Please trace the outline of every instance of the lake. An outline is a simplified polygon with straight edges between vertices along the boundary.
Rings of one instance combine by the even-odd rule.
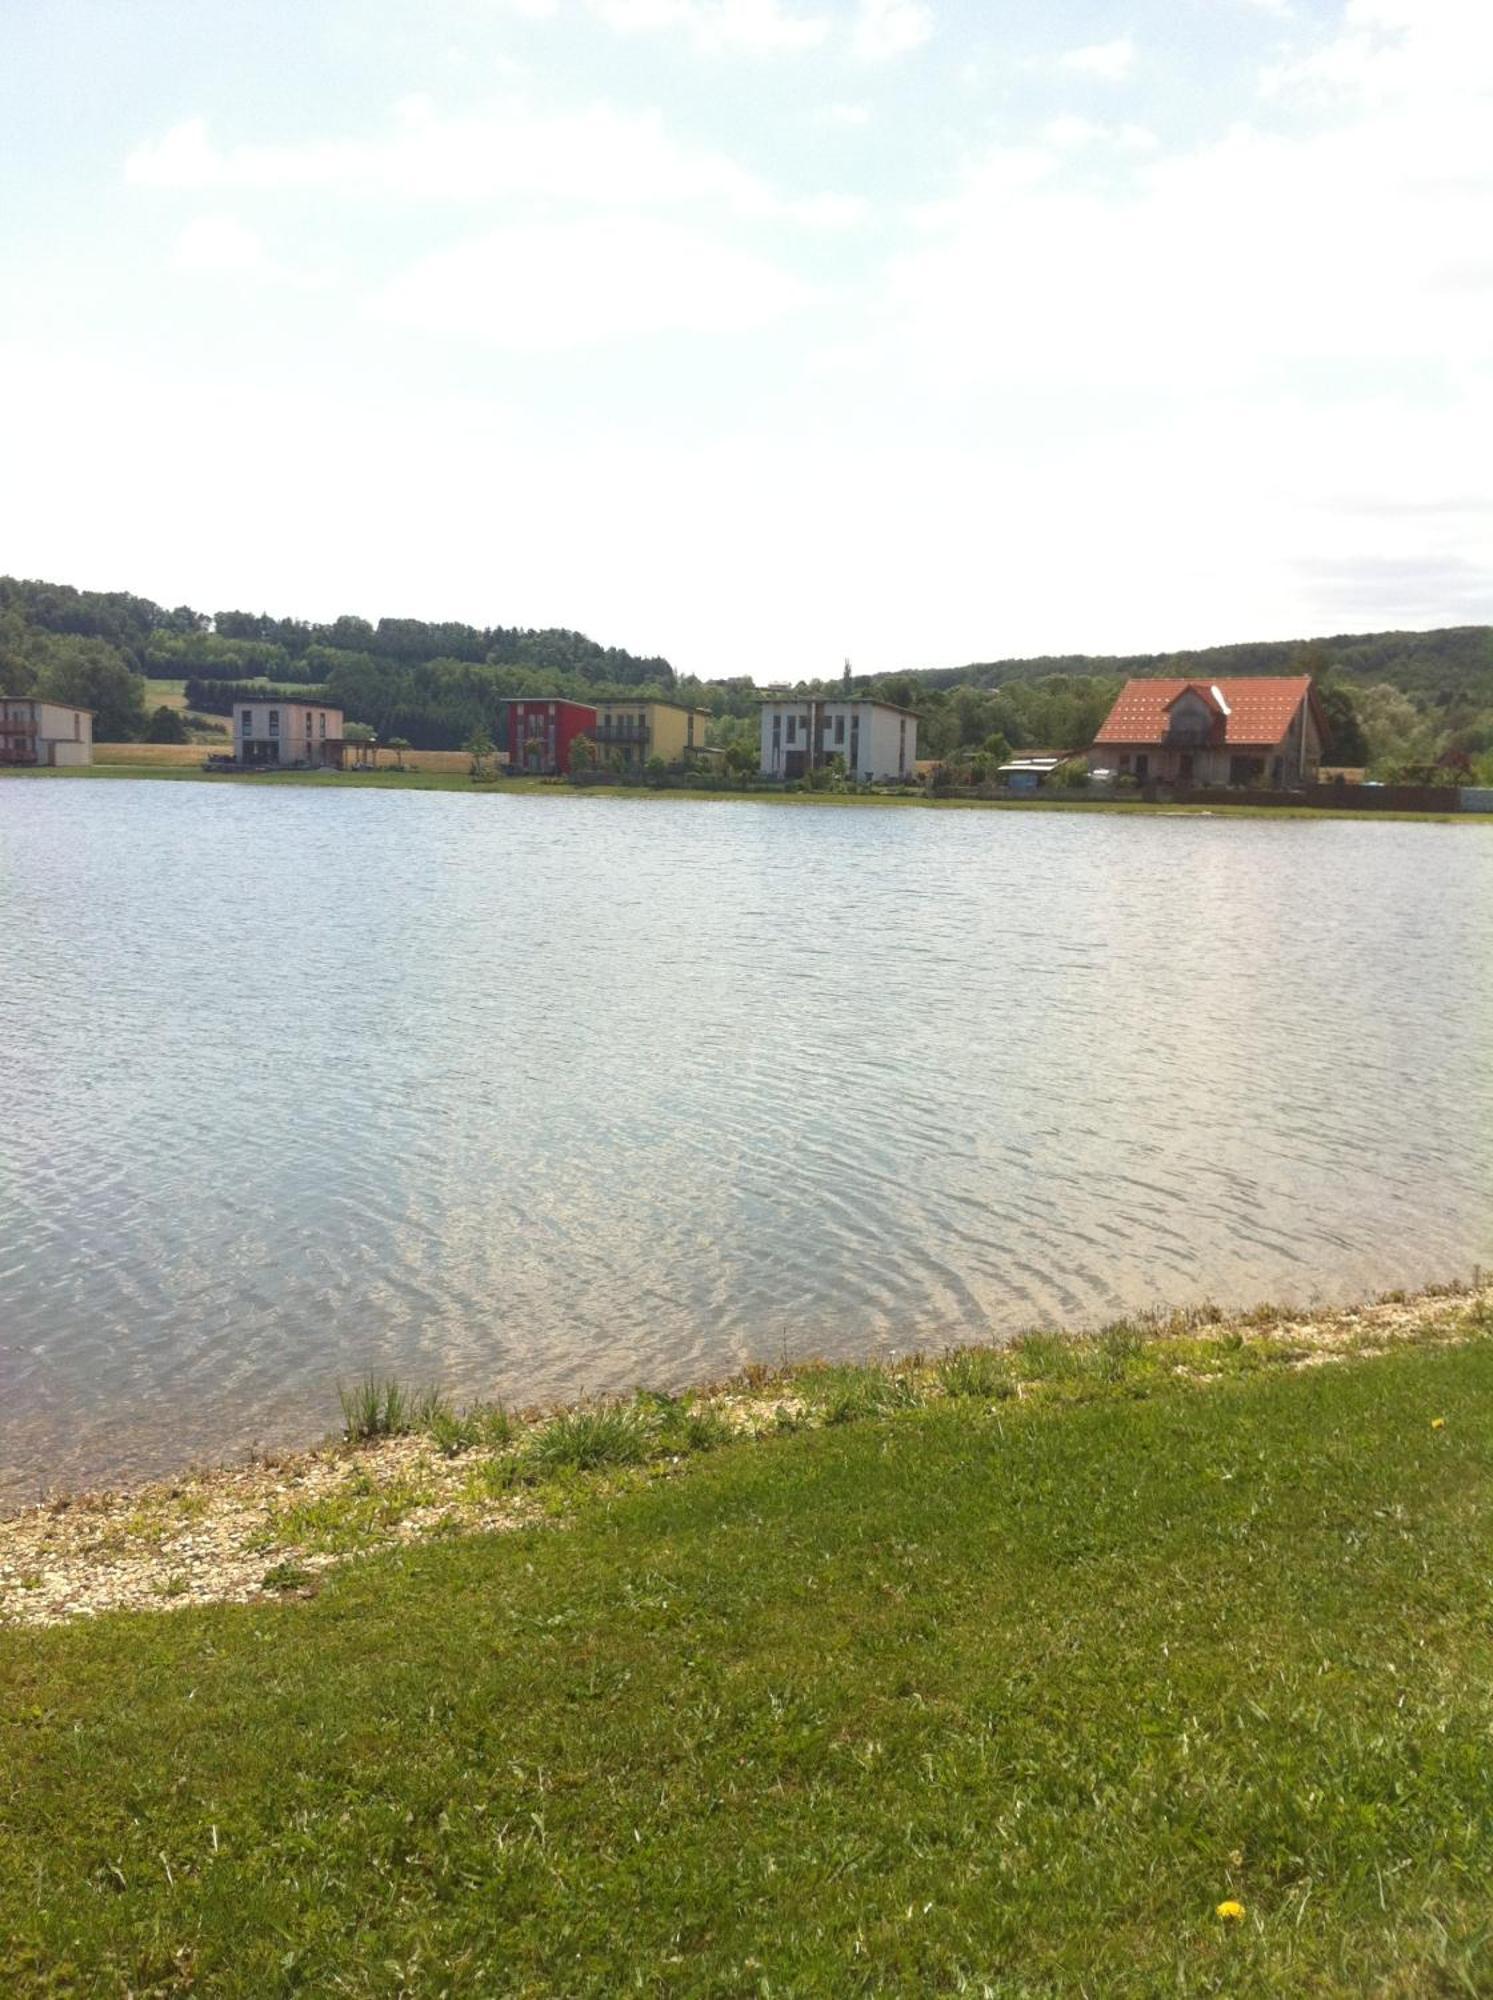
[[[0,1498],[179,1469],[189,1460],[318,1437],[337,1420],[337,1383],[372,1369],[521,1403],[720,1377],[750,1359],[901,1352],[1192,1301],[1320,1300],[1462,1274],[1493,1257],[1493,836],[1482,826],[961,812],[103,781],[0,781]]]

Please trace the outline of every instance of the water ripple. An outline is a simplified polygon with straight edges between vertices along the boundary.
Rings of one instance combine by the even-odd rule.
[[[1485,991],[1493,953],[1493,844],[1481,828],[827,811],[227,789],[0,784],[0,1500],[316,1433],[335,1413],[335,1381],[372,1366],[523,1401],[719,1374],[751,1357],[928,1346],[1198,1297],[1312,1296],[1420,1280],[1493,1259],[1493,1039]]]

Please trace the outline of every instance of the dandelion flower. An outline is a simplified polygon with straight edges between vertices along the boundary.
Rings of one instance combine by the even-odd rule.
[[[1245,1906],[1235,1899],[1227,1899],[1217,1905],[1216,1914],[1221,1919],[1232,1922],[1241,1922],[1245,1915]]]
[[[1445,1428],[1445,1419],[1441,1417],[1437,1417],[1431,1420],[1431,1428],[1434,1430],[1440,1430]]]

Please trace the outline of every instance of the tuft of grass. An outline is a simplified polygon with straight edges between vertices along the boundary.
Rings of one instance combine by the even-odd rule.
[[[915,1406],[923,1399],[915,1377],[909,1372],[868,1365],[847,1365],[818,1368],[804,1375],[796,1384],[806,1406],[823,1424],[830,1426],[855,1422]]]
[[[1044,1331],[1032,1331],[1013,1340],[1008,1351],[1014,1367],[1022,1379],[1035,1382],[1070,1381],[1086,1372],[1085,1360],[1078,1341],[1072,1337]]]
[[[498,1450],[512,1443],[515,1427],[507,1408],[501,1403],[477,1403],[457,1412],[439,1401],[422,1419],[420,1426],[444,1457],[453,1458],[478,1448]]]
[[[434,1392],[428,1392],[424,1398],[413,1396],[395,1378],[369,1375],[352,1387],[339,1385],[339,1396],[344,1422],[344,1436],[349,1443],[408,1435],[422,1419],[428,1421],[439,1401]]]
[[[718,1410],[708,1404],[696,1405],[676,1401],[666,1410],[660,1412],[655,1431],[655,1449],[666,1456],[680,1456],[709,1451],[734,1441],[737,1435],[735,1428]]]
[[[1002,1351],[986,1347],[955,1349],[943,1356],[937,1365],[937,1378],[945,1394],[955,1398],[976,1398],[989,1401],[1011,1397],[1016,1393],[1009,1360]]]
[[[309,1588],[313,1581],[312,1573],[294,1562],[286,1560],[272,1566],[261,1579],[261,1587],[266,1590],[284,1594],[299,1592]]]
[[[644,1411],[632,1405],[604,1404],[561,1412],[533,1434],[523,1454],[527,1464],[540,1473],[595,1470],[606,1466],[642,1465],[652,1453],[653,1427]]]
[[[1095,1361],[1100,1378],[1111,1383],[1122,1381],[1148,1345],[1145,1332],[1130,1321],[1119,1321],[1104,1329],[1095,1345]]]
[[[273,1521],[269,1532],[272,1541],[292,1546],[342,1554],[356,1549],[377,1532],[395,1527],[417,1509],[430,1504],[433,1495],[415,1479],[402,1476],[380,1482],[359,1470],[327,1492],[284,1509]]]

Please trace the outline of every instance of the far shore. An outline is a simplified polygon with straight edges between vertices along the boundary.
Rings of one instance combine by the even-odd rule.
[[[1050,799],[1039,797],[986,799],[891,792],[855,793],[694,789],[686,787],[631,785],[578,786],[537,778],[474,779],[466,773],[421,770],[417,751],[410,767],[340,772],[310,770],[263,773],[209,772],[194,764],[99,762],[84,767],[0,769],[0,779],[151,780],[237,786],[440,791],[476,796],[563,798],[595,802],[630,801],[749,804],[809,808],[857,808],[1032,813],[1081,813],[1303,821],[1337,820],[1493,824],[1493,814],[1461,811],[1432,812],[1346,807],[1170,803],[1108,797]]]
[[[506,1530],[557,1519],[582,1490],[672,1475],[703,1450],[920,1409],[945,1399],[1040,1417],[1047,1405],[1206,1387],[1263,1371],[1303,1371],[1406,1347],[1460,1345],[1493,1332],[1493,1285],[1475,1275],[1472,1283],[1451,1283],[1337,1307],[1262,1307],[1230,1314],[1210,1305],[1128,1318],[1096,1333],[1033,1332],[1008,1343],[855,1364],[757,1365],[725,1383],[675,1395],[648,1392],[571,1407],[510,1412],[497,1402],[455,1408],[436,1393],[371,1378],[344,1395],[345,1433],[306,1450],[254,1454],[240,1465],[186,1470],[173,1480],[89,1493],[64,1492],[0,1520],[0,1624],[47,1625],[119,1609],[154,1610],[314,1593],[322,1572],[354,1557],[438,1538]]]

